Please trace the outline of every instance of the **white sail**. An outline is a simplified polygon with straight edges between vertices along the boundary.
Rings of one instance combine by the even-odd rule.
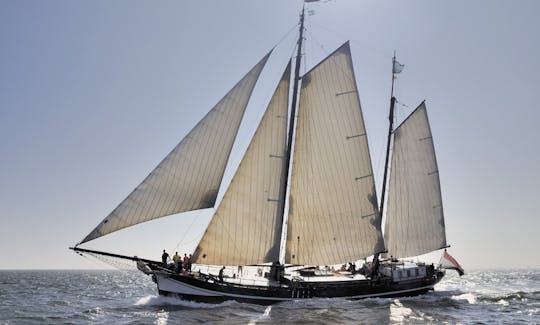
[[[194,254],[194,262],[199,263],[217,265],[248,265],[278,260],[282,218],[282,204],[284,168],[286,145],[287,116],[290,68],[289,64],[271,100],[251,142],[215,214],[199,244]]]
[[[438,170],[432,137],[425,105],[423,102],[394,132],[394,140],[387,208],[385,232],[385,240],[389,256],[398,257],[409,257],[424,254],[442,248],[446,246],[445,230],[441,194]]]
[[[211,207],[214,205],[231,149],[251,93],[260,73],[270,54],[270,52],[250,70],[212,109],[166,157],[159,164],[134,191],[113,210],[81,243],[86,242],[115,231],[140,223],[176,213]]]
[[[346,43],[303,77],[298,114],[291,185],[285,261],[292,264],[326,265],[361,259],[384,250],[381,228],[381,219],[379,214],[367,138],[354,76],[349,45]]]

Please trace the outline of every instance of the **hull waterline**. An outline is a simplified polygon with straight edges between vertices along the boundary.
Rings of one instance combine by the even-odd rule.
[[[197,302],[216,303],[232,300],[243,302],[262,304],[272,304],[287,301],[305,299],[328,298],[339,298],[352,300],[379,297],[397,297],[421,295],[433,290],[435,284],[443,278],[445,272],[437,272],[432,276],[397,282],[393,282],[390,278],[381,278],[377,280],[359,280],[320,282],[306,281],[292,282],[288,284],[281,284],[277,283],[267,286],[242,285],[224,282],[203,280],[190,276],[173,274],[162,272],[155,272],[153,277],[158,287],[159,294]]]

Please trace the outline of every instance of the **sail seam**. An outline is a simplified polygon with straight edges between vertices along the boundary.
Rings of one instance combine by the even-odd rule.
[[[337,93],[334,95],[337,97],[343,95],[354,93],[358,92],[356,91],[358,90],[352,90],[348,91]]]
[[[358,177],[355,178],[356,181],[363,179],[368,178],[374,175],[372,174],[367,175]]]
[[[351,136],[347,136],[346,139],[348,140],[354,138],[365,136],[366,136],[366,133],[362,133],[364,134],[360,134]]]

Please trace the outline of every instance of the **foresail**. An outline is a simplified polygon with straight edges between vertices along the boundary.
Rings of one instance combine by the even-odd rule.
[[[252,140],[215,214],[199,244],[192,259],[197,263],[216,265],[246,265],[274,261],[278,260],[282,218],[282,180],[284,176],[284,163],[285,159],[288,97],[290,73],[290,64],[289,64],[264,114]]]
[[[243,115],[252,91],[260,73],[270,54],[270,52],[250,70],[212,109],[166,157],[159,164],[134,191],[111,212],[81,243],[86,242],[118,230],[140,223],[176,213],[205,208],[214,206],[225,168]]]
[[[285,263],[316,265],[327,265],[356,260],[369,256],[384,250],[381,228],[381,219],[379,214],[367,138],[359,100],[349,47],[347,42],[302,78],[302,89],[298,113],[292,175]]]
[[[394,132],[394,142],[390,176],[385,233],[385,240],[389,256],[398,257],[409,257],[424,254],[445,247],[446,243],[444,220],[438,170],[433,142],[425,105],[423,102]]]

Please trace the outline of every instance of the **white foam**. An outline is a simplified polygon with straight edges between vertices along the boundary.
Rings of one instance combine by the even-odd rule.
[[[403,306],[400,301],[396,299],[390,306],[390,317],[391,321],[400,323],[413,314],[413,313],[412,309]]]
[[[248,324],[249,325],[255,325],[258,321],[263,320],[269,318],[270,312],[272,308],[272,306],[267,306],[263,314],[257,317],[256,318],[251,320]]]
[[[476,304],[477,302],[476,297],[471,293],[466,293],[456,296],[452,296],[451,299],[458,300],[464,300],[468,301],[469,304]]]
[[[502,299],[498,301],[497,300],[497,304],[505,306],[508,306],[509,304],[509,302],[505,301],[507,300]]]
[[[163,296],[149,295],[141,298],[134,303],[135,306],[158,306],[162,305],[181,306],[193,308],[215,308],[238,304],[237,302],[233,301],[227,301],[219,304],[215,304],[203,303],[191,301],[183,300],[179,298],[169,297]]]

